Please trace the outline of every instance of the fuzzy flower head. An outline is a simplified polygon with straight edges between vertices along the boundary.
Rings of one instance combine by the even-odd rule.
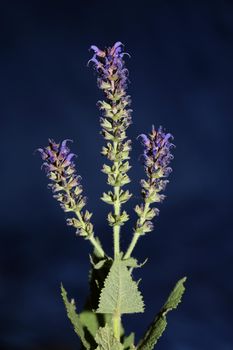
[[[71,218],[67,219],[67,224],[73,226],[78,230],[76,231],[84,236],[88,236],[88,234],[92,234],[92,226],[89,222],[91,215],[87,210],[84,215],[81,211],[86,203],[86,197],[82,197],[82,187],[80,183],[80,176],[76,172],[75,165],[73,161],[74,153],[71,153],[67,145],[67,142],[72,140],[65,140],[60,143],[57,143],[53,140],[49,139],[49,144],[47,147],[38,149],[44,162],[42,166],[44,167],[47,175],[51,182],[49,186],[54,194],[54,198],[58,201],[65,212],[73,212],[79,214],[79,220],[76,218]]]
[[[101,89],[111,88],[114,82],[117,82],[117,89],[122,92],[127,86],[126,84],[127,80],[128,70],[124,67],[125,63],[124,62],[123,57],[126,53],[123,52],[123,44],[120,42],[116,42],[113,47],[109,47],[104,50],[100,50],[97,46],[93,45],[92,44],[91,48],[94,52],[93,56],[88,63],[93,62],[96,69],[99,75],[98,84]]]
[[[164,195],[159,193],[165,189],[166,185],[169,181],[167,179],[172,170],[169,166],[170,162],[173,158],[173,155],[171,153],[171,149],[174,145],[170,142],[173,138],[171,134],[169,133],[166,134],[161,126],[157,131],[153,126],[152,131],[148,136],[144,134],[139,135],[141,142],[144,147],[143,159],[144,167],[145,171],[147,175],[147,180],[141,180],[142,189],[142,193],[145,198],[149,202],[160,202],[164,199]]]
[[[49,185],[58,200],[63,196],[65,198],[69,194],[75,199],[76,193],[75,189],[79,186],[79,179],[80,177],[76,175],[75,165],[72,159],[75,155],[72,153],[70,153],[70,149],[67,146],[67,142],[71,140],[65,140],[60,144],[50,139],[49,140],[49,145],[43,149],[39,148],[38,150],[41,154],[41,156],[44,161],[43,165],[45,169],[47,175],[51,182]]]
[[[99,107],[103,112],[105,118],[101,118],[101,125],[103,128],[102,134],[106,140],[115,140],[119,139],[123,140],[125,137],[125,131],[132,122],[131,119],[131,114],[132,110],[127,108],[130,104],[130,96],[126,94],[127,86],[127,81],[128,71],[125,67],[125,63],[122,57],[126,54],[123,50],[123,44],[120,42],[116,42],[113,47],[109,47],[104,50],[101,50],[97,47],[93,45],[91,48],[94,52],[92,59],[88,61],[93,63],[98,75],[97,81],[99,88],[103,90],[107,100],[98,102]]]

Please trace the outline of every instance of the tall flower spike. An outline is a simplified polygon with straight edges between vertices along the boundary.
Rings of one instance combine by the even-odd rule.
[[[158,131],[152,125],[152,131],[150,135],[141,134],[139,137],[144,148],[143,157],[144,168],[148,179],[141,180],[141,184],[142,188],[141,192],[143,200],[143,204],[135,206],[135,212],[137,213],[138,217],[134,231],[134,235],[130,245],[125,255],[125,258],[129,258],[136,244],[139,237],[153,230],[153,226],[152,219],[159,214],[159,208],[150,208],[151,203],[155,203],[162,202],[165,197],[163,193],[168,182],[167,178],[172,170],[169,166],[170,162],[173,158],[171,147],[175,146],[169,141],[174,137],[169,133],[165,133],[160,125]]]
[[[42,166],[44,167],[48,178],[52,181],[49,186],[54,194],[53,197],[59,202],[62,209],[66,212],[70,212],[75,214],[75,216],[67,219],[67,224],[76,228],[76,233],[91,241],[91,242],[103,257],[104,253],[101,247],[94,237],[93,226],[90,221],[92,214],[86,210],[82,211],[86,204],[86,198],[82,194],[83,190],[80,181],[81,177],[76,174],[75,165],[73,161],[74,153],[71,153],[67,145],[67,142],[72,140],[65,140],[60,143],[57,143],[53,140],[49,139],[49,144],[47,147],[38,149],[44,162]]]
[[[121,205],[129,200],[131,196],[128,190],[123,191],[121,187],[131,182],[127,174],[130,168],[128,160],[131,147],[131,141],[126,139],[126,131],[131,123],[131,109],[129,109],[130,101],[130,96],[126,94],[127,84],[127,77],[128,73],[123,58],[125,54],[123,51],[123,46],[121,42],[116,42],[113,46],[102,50],[93,45],[91,48],[94,52],[92,59],[88,61],[93,63],[98,75],[97,82],[100,89],[104,91],[106,99],[98,102],[100,110],[103,111],[103,117],[99,118],[102,128],[101,134],[108,143],[102,148],[102,154],[109,160],[113,162],[111,166],[104,164],[102,171],[108,175],[108,184],[113,186],[114,190],[103,194],[102,200],[107,203],[113,205],[114,212],[109,213],[108,218],[110,226],[113,226],[114,234],[114,248],[115,256],[119,255],[120,249],[120,228],[128,219],[128,215],[124,210],[121,214]]]

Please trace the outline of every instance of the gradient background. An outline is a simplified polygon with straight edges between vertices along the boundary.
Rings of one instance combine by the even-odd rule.
[[[233,92],[233,1],[164,1],[43,1],[8,1],[0,1],[0,65],[1,171],[0,302],[0,349],[78,349],[78,341],[66,317],[59,290],[61,280],[71,296],[75,297],[80,310],[89,286],[87,282],[89,243],[75,236],[74,230],[66,226],[63,213],[47,189],[47,179],[40,169],[41,161],[38,155],[32,156],[37,147],[46,145],[49,136],[58,141],[68,137],[74,140],[73,149],[78,155],[77,163],[78,171],[83,176],[83,185],[89,199],[88,208],[94,211],[95,230],[105,241],[106,248],[110,253],[112,244],[105,218],[110,207],[99,202],[102,191],[106,190],[105,177],[100,171],[103,160],[99,152],[103,143],[99,133],[99,114],[95,102],[103,96],[96,86],[96,78],[91,68],[87,68],[86,63],[91,56],[88,49],[92,43],[100,47],[108,46],[119,40],[125,44],[132,59],[126,58],[130,74],[129,92],[133,100],[133,123],[128,133],[133,142],[131,178],[135,181],[129,186],[136,196],[128,205],[136,204],[139,193],[138,181],[144,174],[138,158],[141,148],[135,137],[140,133],[149,131],[152,123],[163,126],[175,136],[176,149],[171,180],[166,192],[168,197],[162,206],[155,232],[142,239],[135,252],[141,260],[149,256],[149,263],[135,275],[142,278],[141,287],[147,307],[144,315],[124,317],[127,331],[136,330],[138,339],[163,303],[177,279],[187,274],[187,292],[178,310],[169,315],[168,329],[155,349],[162,350],[229,350],[233,349],[232,299],[233,285],[231,268],[233,264],[232,208]],[[121,246],[126,247],[130,240],[133,221],[126,225]]]

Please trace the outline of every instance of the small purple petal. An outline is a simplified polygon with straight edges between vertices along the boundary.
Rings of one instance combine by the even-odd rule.
[[[148,137],[146,137],[148,136],[144,134],[140,134],[137,138],[137,139],[140,138],[141,138],[141,141],[142,145],[146,146],[147,147],[151,146],[150,145],[150,141]]]
[[[93,45],[91,45],[90,49],[94,51],[96,55],[99,51],[101,51],[97,46]]]
[[[70,165],[71,163],[71,159],[75,156],[77,156],[75,154],[71,153],[66,157],[66,158],[64,162],[62,163],[62,167],[66,167]]]
[[[38,151],[40,153],[43,160],[46,160],[48,156],[46,152],[43,150],[45,149],[39,148],[35,150]]]

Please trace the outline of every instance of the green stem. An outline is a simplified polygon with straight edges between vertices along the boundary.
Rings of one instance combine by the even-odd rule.
[[[99,254],[101,258],[105,257],[105,253],[100,244],[93,235],[93,236],[88,237],[88,239],[95,248]]]
[[[120,225],[114,225],[113,229],[114,249],[114,258],[116,258],[120,253]],[[115,200],[114,203],[114,214],[116,217],[120,215],[121,209],[121,204],[119,199],[120,191],[120,186],[115,186],[114,189]],[[114,173],[116,180],[119,174],[119,163],[118,161],[114,161],[114,165],[115,169]],[[113,145],[113,146],[115,154],[117,153],[118,142],[114,140]]]
[[[138,240],[141,235],[142,234],[140,234],[136,232],[135,232],[132,239],[130,244],[127,250],[127,251],[124,256],[124,260],[125,259],[131,258],[130,257],[135,247]]]
[[[114,241],[114,257],[116,258],[120,253],[120,225],[116,225],[113,227]],[[119,195],[120,187],[114,187],[114,192],[116,199],[115,203],[114,204],[114,212],[115,216],[119,216],[120,214],[120,206]]]
[[[119,313],[115,313],[113,316],[113,332],[116,339],[120,342],[120,336],[121,320],[121,315]]]
[[[125,259],[131,258],[130,257],[136,245],[139,238],[142,234],[142,233],[137,232],[137,229],[134,234],[130,244],[124,256],[124,260]],[[145,203],[145,204],[142,216],[140,218],[140,225],[143,225],[146,219],[145,220],[145,216],[150,206],[150,204],[149,203]]]
[[[105,257],[105,253],[100,244],[93,235],[91,236],[87,236],[87,238],[91,243],[97,251],[99,253],[100,257]],[[85,225],[85,223],[82,217],[81,212],[77,209],[73,211],[75,212],[75,214],[79,220],[82,224],[84,227]],[[65,189],[65,191],[70,200],[74,202],[73,198],[71,197],[70,192],[69,190]]]
[[[105,255],[105,253],[100,244],[96,239],[94,236],[95,235],[90,235],[92,236],[88,236],[87,235],[86,240],[87,238],[97,251],[99,253],[100,257],[104,257]],[[76,210],[75,213],[81,223],[85,226],[85,223],[80,212],[81,211]]]

